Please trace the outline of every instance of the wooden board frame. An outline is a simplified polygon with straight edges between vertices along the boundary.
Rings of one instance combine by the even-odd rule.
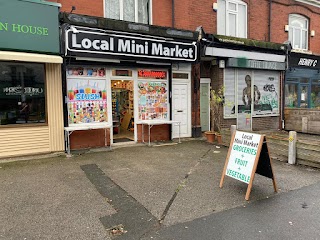
[[[249,201],[251,191],[253,184],[255,173],[256,175],[257,168],[260,158],[262,148],[265,144],[270,165],[270,169],[272,177],[271,178],[273,182],[274,192],[278,192],[274,174],[271,160],[269,152],[269,148],[268,148],[265,135],[260,135],[260,139],[258,147],[257,152],[251,174],[245,197],[245,200]],[[219,187],[221,188],[223,187],[224,179],[226,175],[226,172],[230,158],[230,156],[236,133],[237,132],[234,132],[231,139],[228,152],[225,163],[221,178]]]

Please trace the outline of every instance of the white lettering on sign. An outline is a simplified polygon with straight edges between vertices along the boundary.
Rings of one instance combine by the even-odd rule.
[[[315,67],[317,64],[317,60],[310,59],[304,58],[300,58],[299,63],[298,61],[298,65],[303,66]]]
[[[257,134],[236,131],[235,137],[233,142],[231,151],[226,171],[226,175],[249,184],[251,176],[256,157],[257,156],[259,143],[260,143],[261,135]]]
[[[119,34],[97,34],[80,30],[78,26],[79,33],[73,33],[69,29],[66,43],[67,45],[67,51],[85,52],[89,52],[102,54],[119,55],[165,59],[179,59],[187,61],[194,61],[197,55],[196,52],[197,46],[190,43],[184,43],[164,41],[160,40],[141,37],[123,36]]]

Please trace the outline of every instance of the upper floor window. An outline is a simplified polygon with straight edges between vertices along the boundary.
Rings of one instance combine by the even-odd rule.
[[[293,48],[296,49],[300,49],[307,50],[308,48],[308,19],[300,15],[294,14],[290,14],[289,17],[289,39],[291,42]]]
[[[217,28],[217,33],[223,35],[236,37],[247,38],[247,7],[246,3],[240,0],[218,0],[217,23],[218,23]]]
[[[137,22],[147,24],[151,24],[150,18],[151,8],[151,1],[153,0],[105,0],[105,16],[108,18],[133,22]]]

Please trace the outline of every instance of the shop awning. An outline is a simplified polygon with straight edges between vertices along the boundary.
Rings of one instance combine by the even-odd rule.
[[[253,52],[249,51],[237,50],[223,48],[211,47],[206,47],[205,52],[205,56],[225,57],[232,58],[244,58],[248,59],[266,61],[281,62],[285,62],[285,55],[281,55],[265,53]]]
[[[32,53],[17,52],[5,51],[0,51],[0,60],[9,61],[21,61],[28,62],[47,63],[52,63],[61,64],[64,62],[63,61],[62,57],[53,55],[40,54]]]

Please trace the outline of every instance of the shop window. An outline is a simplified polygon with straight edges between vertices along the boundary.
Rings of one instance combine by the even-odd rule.
[[[45,69],[44,64],[18,63],[8,62],[0,62],[0,124],[3,125],[44,123],[46,119],[45,78]]]
[[[169,90],[168,86],[167,71],[149,70],[138,70],[138,104],[139,120],[168,120],[169,118],[168,92]]]
[[[308,19],[300,15],[294,14],[290,14],[289,17],[289,39],[291,42],[293,48],[296,49],[308,50]]]
[[[311,108],[313,108],[320,109],[320,80],[314,80],[312,81],[311,90]]]
[[[217,19],[217,33],[222,35],[245,38],[247,37],[247,7],[246,3],[240,0],[218,0],[218,4]]]
[[[294,83],[289,84],[291,83],[285,85],[285,107],[295,108],[298,107],[298,85]]]
[[[225,99],[224,110],[224,118],[234,118],[239,116],[239,114],[250,114],[252,109],[253,111],[252,116],[262,116],[279,115],[279,73],[274,71],[255,70],[233,69],[225,69],[224,78],[224,88],[225,90],[224,95]]]
[[[105,16],[108,18],[133,22],[143,23],[146,24],[150,24],[151,0],[105,0]]]
[[[107,92],[105,74],[105,68],[91,67],[69,67],[67,70],[67,99],[68,117],[68,121],[69,125],[84,124],[95,124],[108,121],[108,117],[107,98]]]
[[[285,91],[285,107],[292,108],[311,108],[320,109],[320,83],[319,74],[317,70],[293,69],[286,74]]]

